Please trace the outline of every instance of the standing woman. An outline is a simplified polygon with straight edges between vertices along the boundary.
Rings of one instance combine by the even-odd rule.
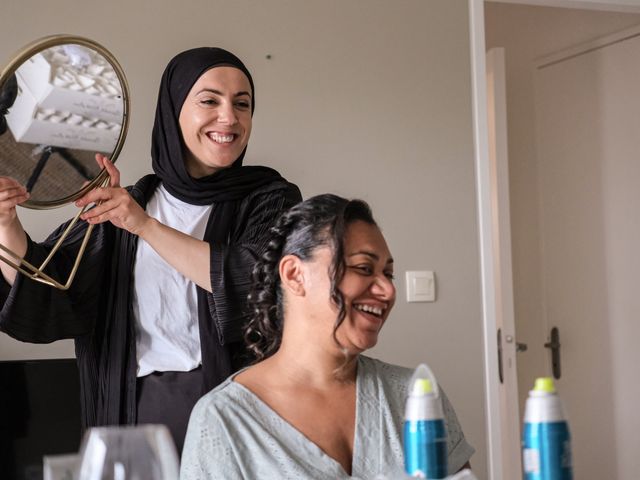
[[[224,49],[204,47],[181,52],[169,62],[162,77],[152,138],[152,165],[155,173],[144,177],[129,189],[119,187],[119,172],[106,157],[95,156],[111,177],[110,187],[93,190],[75,203],[79,206],[103,202],[87,212],[50,265],[49,275],[63,275],[70,267],[87,224],[97,225],[71,289],[65,292],[29,280],[2,263],[0,329],[20,341],[46,343],[65,338],[74,338],[80,375],[83,426],[146,423],[167,423],[180,451],[191,409],[197,399],[243,365],[242,331],[251,269],[268,244],[268,230],[280,212],[301,200],[299,189],[268,167],[242,166],[251,130],[255,103],[253,82],[249,71],[237,57]],[[61,229],[39,244],[32,241],[21,227],[14,207],[28,198],[25,189],[14,180],[0,177],[0,242],[36,264],[47,256]]]

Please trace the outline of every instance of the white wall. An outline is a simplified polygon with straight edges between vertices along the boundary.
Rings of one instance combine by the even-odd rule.
[[[634,381],[639,352],[634,343],[640,333],[636,272],[640,266],[637,253],[640,226],[634,213],[638,202],[637,122],[638,100],[621,94],[620,85],[638,76],[638,63],[625,60],[607,69],[607,63],[616,58],[613,53],[595,59],[587,65],[600,67],[595,71],[584,68],[561,85],[576,85],[569,91],[554,88],[559,77],[547,78],[543,84],[557,95],[548,99],[546,107],[557,117],[542,124],[536,124],[533,59],[575,45],[640,24],[640,15],[624,15],[574,10],[486,4],[487,46],[505,46],[507,57],[509,155],[515,306],[518,341],[529,343],[529,351],[521,355],[518,367],[522,400],[538,372],[548,371],[548,352],[542,346],[546,332],[542,331],[545,314],[567,327],[573,319],[575,332],[563,338],[563,380],[574,393],[567,401],[574,438],[574,459],[578,478],[636,478],[639,466],[636,434],[640,425],[635,406],[640,390]],[[536,132],[549,148],[543,152],[536,151]],[[548,105],[571,105],[562,117]],[[600,129],[595,135],[583,125],[597,123]],[[572,148],[554,156],[551,152],[572,143]],[[625,48],[621,44],[607,49],[618,53]],[[576,126],[573,138],[567,132],[569,124]],[[590,358],[575,361],[579,351]],[[599,442],[592,443],[593,432],[598,431]],[[575,381],[588,388],[575,388]],[[567,206],[576,207],[569,214]]]
[[[634,120],[640,113],[637,79],[640,75],[640,38],[636,37],[538,69],[536,79],[540,184],[543,281],[547,321],[561,331],[563,377],[558,384],[571,420],[576,478],[587,480],[604,478],[635,478],[640,464],[635,446],[635,434],[640,426],[633,399],[640,395],[638,382],[630,382],[640,361],[640,353],[629,340],[640,336],[640,302],[634,292],[635,278],[640,262],[636,250],[640,237],[640,225],[633,213],[640,200],[640,167],[636,153],[640,147],[640,128]],[[591,442],[594,430],[600,435],[598,445]],[[583,396],[590,391],[588,402]]]
[[[640,23],[640,15],[545,7],[537,7],[488,2],[485,6],[486,48],[505,47],[506,65],[509,166],[510,182],[514,300],[517,340],[528,345],[528,351],[521,354],[527,361],[518,363],[520,405],[522,410],[531,381],[541,372],[548,370],[548,352],[539,340],[548,334],[543,331],[544,303],[541,275],[541,258],[538,172],[535,136],[534,59],[556,52]]]
[[[452,400],[469,439],[478,452],[471,461],[480,478],[486,478],[482,365],[482,339],[471,115],[469,45],[467,0],[352,0],[284,0],[223,2],[208,0],[182,2],[147,0],[95,3],[76,0],[43,1],[25,0],[4,4],[0,27],[0,61],[8,60],[12,52],[37,37],[64,32],[88,36],[106,45],[121,62],[132,89],[132,126],[119,164],[125,184],[150,171],[150,133],[160,73],[170,57],[183,49],[207,44],[229,48],[245,60],[255,78],[257,106],[247,162],[269,164],[300,185],[305,196],[328,191],[369,200],[396,258],[399,300],[374,356],[412,367],[425,360],[434,368]],[[404,270],[434,269],[438,284],[436,303],[408,305],[404,300]],[[19,345],[0,333],[0,358],[72,355],[70,345],[38,347]],[[43,227],[43,213],[25,212],[26,225],[41,236],[69,214],[63,211]]]
[[[640,396],[640,383],[630,380],[636,377],[640,355],[636,342],[640,335],[640,297],[637,291],[640,256],[637,251],[640,240],[640,219],[634,213],[640,203],[640,166],[637,155],[640,145],[637,118],[640,111],[640,98],[637,94],[630,98],[614,93],[638,88],[637,80],[640,76],[640,62],[637,62],[640,42],[637,38],[622,45],[607,57],[602,69],[608,72],[601,87],[606,96],[606,106],[601,114],[609,126],[601,142],[607,152],[602,167],[602,177],[604,221],[603,235],[606,248],[604,255],[607,260],[605,282],[607,286],[608,309],[606,313],[610,333],[612,358],[612,377],[615,424],[618,447],[616,451],[619,478],[634,478],[640,470],[640,458],[637,453],[637,433],[640,429],[640,417],[637,413],[637,400]],[[636,61],[627,61],[634,57]]]

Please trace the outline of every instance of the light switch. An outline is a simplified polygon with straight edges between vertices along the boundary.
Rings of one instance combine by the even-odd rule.
[[[406,282],[407,302],[431,302],[435,301],[435,277],[433,271],[406,271]]]

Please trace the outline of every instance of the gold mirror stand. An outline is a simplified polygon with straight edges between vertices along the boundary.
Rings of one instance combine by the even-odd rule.
[[[72,269],[65,283],[63,284],[44,273],[44,269],[59,249],[66,238],[82,214],[90,207],[87,205],[81,209],[69,223],[56,243],[49,254],[39,267],[37,267],[20,257],[18,264],[0,253],[0,259],[24,275],[33,280],[61,290],[68,290],[74,278],[94,227],[93,223],[89,225],[83,239]],[[0,243],[0,249],[15,258],[19,258],[9,249]],[[108,177],[100,186],[106,186],[110,182]]]
[[[40,39],[26,46],[0,73],[0,85],[28,58],[38,52],[51,47],[63,44],[77,44],[93,49],[104,56],[114,69],[121,83],[123,100],[123,123],[117,143],[110,160],[115,161],[123,145],[129,122],[129,93],[124,71],[112,54],[102,46],[92,40],[81,37],[69,35],[55,35]],[[12,258],[0,254],[1,260],[32,280],[42,283],[61,290],[68,290],[76,274],[93,229],[94,225],[88,226],[72,269],[65,283],[61,283],[44,272],[45,268],[51,260],[83,213],[87,210],[88,206],[84,206],[69,223],[47,257],[39,267],[34,266],[0,243],[0,249]],[[67,203],[79,198],[96,187],[109,185],[109,177],[104,169],[95,179],[74,195],[62,201]],[[63,202],[59,205],[49,205],[39,207],[43,209],[64,205]]]

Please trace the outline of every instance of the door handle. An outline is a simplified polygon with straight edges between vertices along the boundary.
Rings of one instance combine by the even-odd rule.
[[[561,347],[559,329],[556,327],[552,327],[550,334],[550,341],[544,344],[544,348],[548,348],[551,350],[552,364],[553,377],[558,380],[561,376],[561,371],[560,348]]]

